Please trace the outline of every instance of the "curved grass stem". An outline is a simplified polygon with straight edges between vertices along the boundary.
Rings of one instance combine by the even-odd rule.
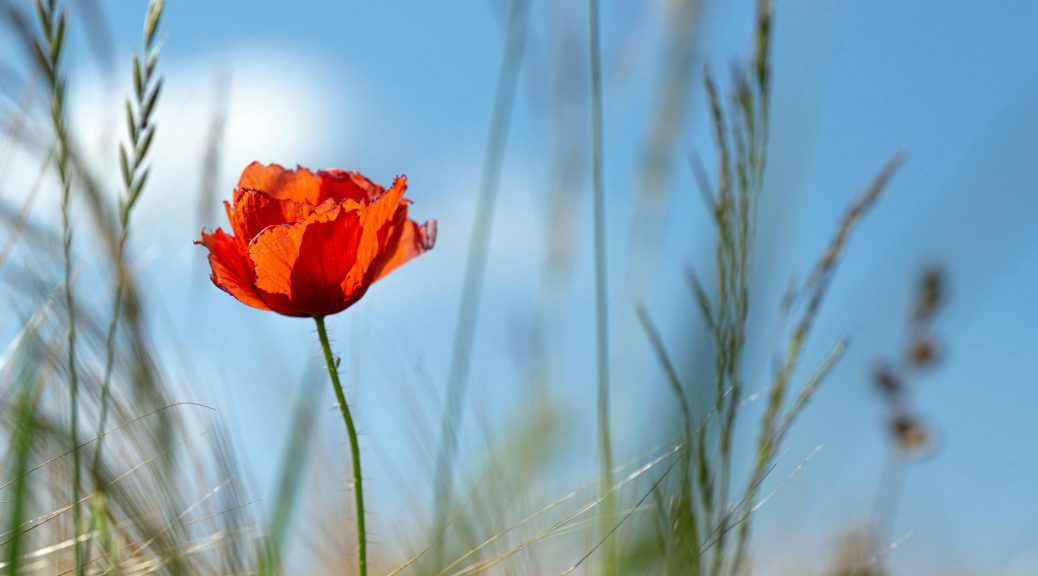
[[[357,524],[358,556],[358,575],[363,576],[367,575],[365,519],[361,469],[360,452],[356,428],[343,391],[335,359],[332,352],[323,317],[315,317],[319,336],[329,373],[348,434],[351,450]]]

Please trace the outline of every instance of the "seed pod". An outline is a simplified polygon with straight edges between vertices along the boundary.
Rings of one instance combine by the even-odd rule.
[[[899,375],[894,372],[888,365],[884,364],[875,369],[873,373],[873,380],[876,387],[886,396],[892,398],[897,396],[903,391],[903,383]]]
[[[931,444],[932,435],[928,429],[914,416],[907,414],[901,414],[894,417],[890,425],[892,434],[899,447],[904,451],[915,454],[926,452]]]
[[[931,335],[924,333],[917,333],[913,339],[909,349],[909,359],[913,366],[920,369],[929,367],[938,359],[938,346]]]
[[[915,311],[915,321],[924,322],[932,318],[939,306],[942,300],[944,284],[943,273],[942,269],[936,266],[932,266],[924,271],[919,290]]]

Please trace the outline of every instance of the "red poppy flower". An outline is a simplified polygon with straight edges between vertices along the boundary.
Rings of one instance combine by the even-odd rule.
[[[408,218],[409,200],[402,199],[406,189],[406,177],[398,177],[388,191],[356,172],[337,170],[312,172],[302,167],[290,171],[276,164],[265,166],[255,161],[244,169],[233,197],[233,205],[224,202],[233,236],[218,228],[211,234],[204,231],[198,243],[208,248],[213,283],[247,305],[287,315],[321,317],[339,312],[359,301],[370,285],[412,258],[432,248],[436,237],[435,219],[420,225]]]

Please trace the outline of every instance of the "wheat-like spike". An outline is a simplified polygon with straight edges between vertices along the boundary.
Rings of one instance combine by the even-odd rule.
[[[146,182],[149,171],[145,164],[156,131],[152,116],[161,91],[162,80],[155,77],[155,69],[160,49],[155,44],[155,36],[164,6],[164,0],[151,0],[145,21],[143,54],[147,64],[142,68],[140,59],[136,53],[131,60],[135,102],[127,98],[126,107],[127,126],[130,138],[129,147],[119,144],[119,156],[125,194],[119,202],[119,237],[115,252],[116,286],[112,309],[105,342],[105,361],[101,387],[100,410],[98,424],[97,445],[94,452],[92,471],[97,489],[103,493],[105,489],[100,480],[99,470],[102,462],[104,432],[109,408],[109,398],[114,366],[117,331],[129,285],[129,277],[125,271],[125,249],[128,239],[130,214],[140,195]]]

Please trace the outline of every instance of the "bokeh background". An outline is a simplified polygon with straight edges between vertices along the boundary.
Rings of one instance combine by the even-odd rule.
[[[320,395],[318,439],[308,466],[299,540],[349,500],[347,443],[328,386],[306,384],[324,375],[312,323],[246,308],[212,286],[198,231],[226,225],[221,202],[229,200],[240,170],[251,161],[357,170],[384,184],[406,173],[414,218],[439,220],[438,246],[376,285],[358,305],[328,321],[362,436],[374,547],[405,558],[430,522],[439,427],[495,94],[510,27],[522,26],[525,41],[493,218],[458,454],[458,475],[476,473],[482,459],[526,426],[542,430],[543,465],[524,492],[530,510],[596,478],[594,314],[585,3],[532,1],[524,25],[511,20],[507,2],[297,2],[176,0],[168,2],[161,29],[163,84],[149,185],[135,215],[129,255],[175,399],[203,403],[233,431],[255,495],[271,495],[291,431],[290,407],[301,390]],[[849,203],[897,151],[907,158],[882,201],[854,233],[805,354],[803,379],[838,339],[849,338],[850,350],[799,421],[767,489],[823,447],[754,517],[754,574],[821,573],[846,533],[870,522],[890,448],[884,408],[869,379],[879,359],[901,355],[919,271],[935,263],[947,272],[949,299],[938,320],[940,363],[913,387],[913,403],[933,433],[933,448],[907,469],[893,528],[887,563],[896,574],[1031,574],[1038,563],[1038,466],[1031,440],[1038,436],[1035,346],[1038,342],[1038,199],[1032,174],[1038,145],[1038,5],[1023,0],[988,3],[776,1],[769,161],[761,199],[746,359],[747,389],[762,391],[775,364],[781,299],[792,278],[805,278]],[[702,72],[707,64],[721,81],[752,53],[754,2],[605,0],[602,5],[606,195],[614,449],[617,461],[627,461],[668,439],[677,413],[634,310],[644,303],[685,374],[711,375],[712,352],[685,278],[687,269],[711,273],[715,234],[687,158],[715,162]],[[128,54],[139,46],[144,1],[75,1],[68,64],[70,123],[74,135],[115,195],[123,94],[129,93]],[[11,29],[0,28],[0,119],[7,128],[37,89]],[[38,151],[10,139],[0,153],[0,197],[6,208],[23,206],[44,162]],[[109,292],[103,254],[85,231],[76,238],[84,306],[105,309]],[[31,205],[31,222],[58,229],[57,195],[51,182]],[[748,453],[760,407],[751,401],[736,438]],[[12,312],[0,328],[7,342],[17,334],[24,317]],[[351,547],[348,528],[320,535]],[[3,299],[17,303],[20,290],[8,280]],[[296,563],[308,566],[306,544],[295,544]],[[46,130],[43,105],[29,117]]]

